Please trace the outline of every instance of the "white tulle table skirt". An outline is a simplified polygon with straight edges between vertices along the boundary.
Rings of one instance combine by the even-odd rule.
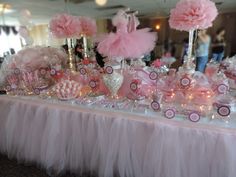
[[[4,153],[21,161],[32,162],[39,164],[49,170],[53,169],[59,172],[70,170],[74,172],[79,172],[88,171],[97,173],[101,177],[112,177],[114,173],[118,174],[122,177],[232,177],[236,177],[236,129],[230,129],[214,126],[208,126],[203,124],[166,120],[161,118],[151,119],[144,116],[134,115],[123,113],[115,113],[89,108],[82,108],[78,106],[73,106],[55,103],[53,104],[43,100],[28,100],[5,96],[0,96],[0,150]]]

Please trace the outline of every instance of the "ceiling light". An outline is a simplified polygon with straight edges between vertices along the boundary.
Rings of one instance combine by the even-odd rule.
[[[107,0],[95,0],[95,3],[100,6],[104,6],[107,2]]]

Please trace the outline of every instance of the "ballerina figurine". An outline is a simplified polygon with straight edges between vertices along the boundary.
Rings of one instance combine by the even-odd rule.
[[[157,36],[155,32],[150,32],[149,28],[140,29],[136,29],[139,24],[139,22],[136,16],[134,15],[137,13],[127,14],[125,10],[119,10],[112,20],[112,24],[116,27],[116,33],[110,33],[101,40],[98,45],[98,52],[104,56],[111,58],[138,58],[145,54],[149,53],[155,47],[155,43],[157,38],[156,36]]]

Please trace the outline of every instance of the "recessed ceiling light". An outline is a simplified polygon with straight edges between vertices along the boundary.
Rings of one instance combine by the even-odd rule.
[[[96,4],[100,6],[104,6],[107,2],[107,0],[95,0]]]

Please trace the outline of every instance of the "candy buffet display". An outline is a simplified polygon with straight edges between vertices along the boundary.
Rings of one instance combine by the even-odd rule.
[[[74,61],[72,50],[73,45],[69,45],[68,55],[62,50],[50,47],[31,47],[24,49],[3,63],[1,70],[1,82],[8,95],[22,95],[26,96],[37,95],[39,98],[54,99],[83,106],[125,111],[160,114],[167,119],[172,119],[176,117],[183,117],[193,122],[197,122],[201,119],[211,119],[218,118],[228,122],[232,112],[235,112],[235,96],[232,90],[236,88],[235,59],[231,58],[224,60],[220,65],[212,62],[207,65],[206,74],[195,72],[192,53],[193,34],[196,29],[206,29],[211,25],[217,14],[217,10],[214,3],[208,0],[182,0],[177,4],[176,8],[172,10],[169,23],[172,28],[189,32],[189,47],[188,56],[183,66],[177,70],[169,67],[176,59],[168,55],[154,61],[150,67],[146,66],[141,60],[144,55],[149,53],[154,48],[157,37],[157,33],[151,32],[149,28],[137,29],[139,22],[136,16],[137,12],[129,13],[130,9],[123,10],[119,10],[112,20],[112,24],[116,27],[116,32],[105,35],[97,41],[98,45],[97,49],[106,59],[104,68],[101,68],[95,61],[91,60],[86,48],[87,42],[87,37],[95,36],[96,32],[96,24],[94,20],[86,17],[77,17],[66,14],[61,14],[54,16],[49,25],[51,33],[54,37],[67,39],[68,45],[75,38],[83,38],[84,46],[84,58],[81,62]],[[191,24],[187,19],[191,19]]]
[[[69,101],[73,100],[76,104],[86,106],[125,111],[148,112],[156,112],[156,114],[163,114],[163,117],[170,119],[180,116],[195,122],[199,121],[202,118],[219,118],[228,122],[231,113],[235,111],[235,99],[227,78],[223,72],[219,71],[216,75],[209,77],[199,72],[188,73],[171,69],[165,69],[162,64],[149,67],[138,68],[132,67],[124,69],[118,65],[107,65],[103,68],[98,67],[94,62],[87,65],[80,64],[78,72],[72,72],[61,65],[49,65],[42,67],[40,61],[38,64],[39,68],[34,69],[33,65],[16,67],[12,62],[10,71],[5,73],[4,84],[8,94],[13,95],[37,95],[42,98],[55,98],[61,101]],[[58,77],[56,73],[60,73]]]

